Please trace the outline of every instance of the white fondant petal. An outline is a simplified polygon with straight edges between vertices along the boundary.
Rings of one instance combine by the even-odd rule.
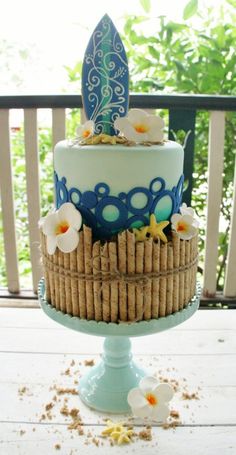
[[[160,130],[162,130],[163,129],[165,125],[164,121],[160,116],[150,115],[148,118],[149,124],[151,129],[154,128]]]
[[[193,217],[195,216],[195,212],[193,208],[189,207],[187,207],[187,205],[182,204],[182,206],[180,208],[180,213],[183,215],[189,215]]]
[[[123,133],[123,129],[128,125],[128,121],[127,117],[117,117],[115,121],[114,122],[114,128]]]
[[[58,214],[56,211],[55,213],[51,213],[49,214],[44,218],[42,227],[44,235],[55,235],[56,229],[57,224],[58,226]]]
[[[142,407],[147,404],[147,400],[144,397],[139,388],[134,388],[130,390],[127,397],[128,404],[129,404],[131,408]]]
[[[164,137],[164,133],[160,130],[156,129],[150,129],[150,131],[148,133],[148,140],[151,142],[162,142]]]
[[[70,226],[77,230],[79,230],[81,226],[82,222],[82,217],[80,213],[75,207],[72,203],[65,203],[63,204],[62,204],[58,211],[58,217],[60,221],[67,221]]]
[[[153,391],[157,397],[158,401],[158,403],[161,402],[168,402],[173,398],[174,392],[173,388],[168,384],[166,383],[160,383],[162,384],[158,384]]]
[[[148,404],[145,405],[145,406],[137,408],[132,408],[132,412],[134,416],[139,417],[143,419],[150,416],[152,410],[150,405]]]
[[[180,214],[176,213],[174,213],[171,218],[171,223],[176,224],[182,219],[182,216]]]
[[[84,130],[88,129],[91,130],[92,133],[94,129],[95,124],[94,126],[94,122],[93,120],[89,120],[87,121],[83,124],[83,128]]]
[[[170,413],[168,406],[167,406],[164,404],[157,406],[153,406],[151,410],[151,415],[150,417],[157,422],[161,423],[166,421]]]
[[[50,254],[54,254],[57,246],[57,240],[55,235],[48,235],[46,238],[47,252]]]
[[[185,214],[184,216],[183,214],[181,221],[182,221],[190,225],[191,225],[193,221],[193,217],[191,216],[189,215],[191,214]]]
[[[155,377],[151,376],[147,376],[143,378],[142,378],[139,384],[140,389],[145,393],[146,392],[152,391],[157,387],[158,383],[157,379]]]
[[[126,134],[126,138],[133,141],[140,143],[140,142],[144,142],[148,141],[148,134],[146,133],[141,133],[137,132],[133,127],[131,134],[129,134],[129,138]]]
[[[80,137],[82,136],[83,130],[83,125],[79,125],[76,129],[76,135]]]
[[[197,233],[197,228],[193,226],[189,226],[187,232],[181,231],[182,232],[178,232],[178,234],[180,238],[180,239],[185,240],[190,240],[194,235],[195,237],[196,231]]]
[[[142,122],[146,123],[149,116],[147,112],[143,110],[139,109],[131,109],[128,114],[128,120],[133,124],[141,122],[142,124]]]
[[[77,246],[79,241],[79,234],[75,229],[71,228],[69,228],[65,233],[58,235],[57,236],[57,245],[60,250],[65,253],[67,253],[71,252],[76,249]]]

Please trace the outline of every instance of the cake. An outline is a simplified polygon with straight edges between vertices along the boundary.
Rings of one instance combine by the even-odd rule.
[[[136,322],[164,317],[181,310],[188,305],[195,293],[196,284],[198,223],[193,209],[182,203],[184,150],[180,144],[164,139],[164,121],[159,117],[138,109],[128,110],[128,64],[123,44],[110,18],[106,14],[94,30],[85,53],[82,74],[82,89],[83,105],[87,121],[77,129],[78,136],[73,140],[60,141],[54,148],[54,173],[55,209],[40,221],[41,246],[44,271],[46,299],[54,307],[62,312],[85,319],[117,323],[126,322]]]

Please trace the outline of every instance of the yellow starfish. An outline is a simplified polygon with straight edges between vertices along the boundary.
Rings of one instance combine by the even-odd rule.
[[[121,422],[115,423],[110,420],[106,421],[107,427],[106,429],[102,431],[102,435],[105,436],[111,435],[114,432],[121,432],[124,428]]]
[[[146,235],[148,231],[149,227],[150,226],[145,226],[139,229],[134,228],[133,231],[135,235],[135,240],[138,241],[143,241],[147,238]]]
[[[169,223],[169,221],[162,221],[158,223],[157,223],[156,219],[155,214],[151,214],[150,217],[150,224],[147,231],[154,239],[158,239],[159,237],[165,244],[168,241],[166,236],[163,231],[163,230]]]
[[[134,432],[130,429],[126,429],[123,427],[124,428],[120,431],[115,431],[112,433],[111,434],[111,438],[116,441],[118,445],[127,444],[125,443],[130,443]]]

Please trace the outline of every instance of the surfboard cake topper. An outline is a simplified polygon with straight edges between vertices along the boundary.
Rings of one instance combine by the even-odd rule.
[[[117,117],[122,117],[126,115],[128,110],[129,92],[129,78],[127,58],[123,44],[119,35],[113,23],[108,15],[104,15],[96,27],[90,39],[84,56],[82,72],[82,91],[83,105],[87,119],[93,120],[95,124],[95,134],[105,133],[111,135],[116,135],[119,133],[114,128],[114,122]]]

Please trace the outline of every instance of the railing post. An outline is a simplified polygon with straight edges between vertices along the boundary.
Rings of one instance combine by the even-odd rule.
[[[212,111],[210,114],[209,135],[208,158],[208,186],[207,209],[207,219],[206,234],[205,251],[204,274],[203,294],[207,297],[211,297],[215,295],[216,291],[216,278],[218,254],[219,219],[222,196],[222,177],[223,171],[224,149],[225,119],[225,112],[217,111]]]

